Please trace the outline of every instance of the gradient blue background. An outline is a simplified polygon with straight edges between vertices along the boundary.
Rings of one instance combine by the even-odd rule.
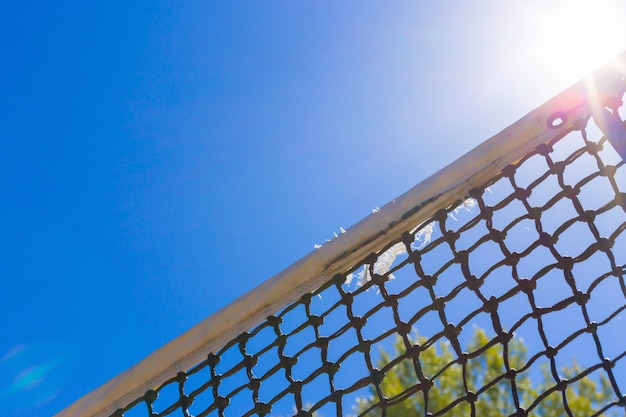
[[[13,2],[0,5],[0,326],[0,407],[4,416],[51,415],[129,367],[171,339],[301,257],[335,233],[351,225],[505,127],[625,48],[609,44],[623,38],[623,24],[594,48],[610,52],[584,60],[585,66],[571,66],[564,57],[589,52],[568,46],[568,34],[547,31],[573,3],[534,1],[515,6],[505,2],[483,0],[472,2],[329,2],[280,1],[266,2],[135,1]],[[620,22],[626,15],[625,5],[601,1]]]

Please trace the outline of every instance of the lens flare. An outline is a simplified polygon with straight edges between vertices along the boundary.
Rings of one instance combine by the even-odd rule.
[[[533,43],[537,60],[544,63],[548,71],[553,71],[556,75],[573,80],[580,79],[621,53],[625,48],[626,31],[623,24],[623,19],[626,15],[626,5],[621,2],[607,0],[585,1],[573,1],[543,2],[528,10],[532,24],[528,31]]]
[[[26,414],[51,402],[61,393],[65,381],[67,362],[66,358],[70,350],[66,343],[39,343],[35,344],[22,344],[11,347],[0,357],[0,407],[3,411],[3,415],[15,416]]]

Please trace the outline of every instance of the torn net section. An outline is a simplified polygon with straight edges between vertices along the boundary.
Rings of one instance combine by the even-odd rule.
[[[116,412],[116,416],[315,416],[348,415],[390,416],[531,415],[544,416],[623,415],[626,398],[626,285],[624,281],[626,253],[626,165],[591,123],[580,122],[579,129],[539,147],[448,209],[442,209],[432,219],[407,231],[345,274],[333,277],[322,287],[264,321],[190,369],[183,370],[161,386]]]

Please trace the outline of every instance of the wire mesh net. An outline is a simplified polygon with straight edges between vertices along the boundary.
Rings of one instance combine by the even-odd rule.
[[[581,119],[569,133],[543,144],[450,207],[442,208],[434,217],[400,235],[342,275],[333,276],[327,283],[233,340],[190,369],[185,369],[114,414],[118,416],[328,416],[332,415],[407,416],[497,415],[536,416],[624,415],[626,376],[626,282],[626,165],[591,121]]]

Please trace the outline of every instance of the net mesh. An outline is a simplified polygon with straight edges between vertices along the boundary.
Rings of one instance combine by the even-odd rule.
[[[367,257],[345,274],[332,277],[325,285],[283,309],[235,339],[190,369],[185,369],[114,414],[118,416],[216,416],[443,415],[624,415],[626,378],[625,285],[626,232],[626,166],[592,122],[582,119],[565,135],[540,146],[453,205],[440,210],[433,218],[397,236],[396,240]]]

